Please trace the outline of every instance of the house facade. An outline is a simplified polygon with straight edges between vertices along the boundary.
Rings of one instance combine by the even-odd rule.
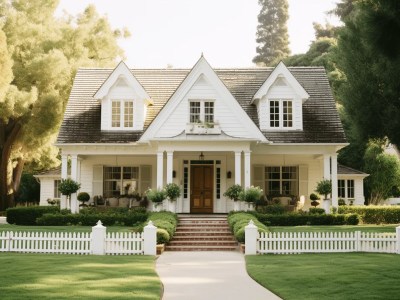
[[[345,174],[338,172],[337,151],[346,146],[347,142],[324,69],[320,67],[287,67],[281,62],[274,68],[213,69],[202,55],[192,69],[130,69],[122,62],[114,69],[79,69],[76,75],[56,145],[62,150],[61,178],[69,177],[81,183],[81,191],[87,192],[92,196],[101,195],[120,206],[125,205],[114,201],[123,195],[135,193],[143,194],[149,188],[160,188],[173,181],[180,186],[183,193],[176,203],[176,213],[225,213],[233,210],[233,202],[222,195],[230,185],[239,184],[245,187],[260,186],[268,199],[275,197],[288,197],[292,199],[303,199],[304,209],[310,207],[309,195],[314,191],[317,182],[325,178],[333,180],[332,205],[338,206],[339,177]],[[362,181],[352,182],[358,186],[347,187],[354,173],[344,177],[346,191],[358,191],[347,196],[354,197],[356,203],[363,203]],[[70,206],[73,211],[79,210],[75,193],[69,205],[62,196],[61,207]]]

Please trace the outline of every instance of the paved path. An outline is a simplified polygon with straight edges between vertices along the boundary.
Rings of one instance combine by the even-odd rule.
[[[181,299],[190,300],[203,299],[212,300],[216,299],[221,300],[225,299],[234,300],[270,300],[281,299],[265,288],[264,288],[249,277],[245,268],[244,256],[238,252],[164,252],[157,260],[156,269],[164,286],[164,295],[163,300],[177,300]]]

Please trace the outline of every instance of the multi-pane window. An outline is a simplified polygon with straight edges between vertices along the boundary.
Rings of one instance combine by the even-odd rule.
[[[124,104],[124,127],[133,127],[133,101],[125,101]]]
[[[272,166],[270,167],[265,167],[265,190],[267,195],[298,195],[298,168],[295,166]]]
[[[269,100],[269,126],[272,128],[293,128],[293,101],[289,100]]]
[[[192,101],[191,103],[190,101],[190,123],[199,123],[200,121],[200,110],[201,104],[200,102],[196,102]]]
[[[113,101],[112,102],[112,107],[111,124],[112,128],[132,128],[134,119],[133,101],[129,100],[115,100]]]
[[[138,192],[139,180],[139,167],[117,167],[104,167],[104,181],[103,192],[106,197],[110,197],[130,194],[134,192]]]
[[[120,113],[121,107],[121,102],[119,101],[112,101],[112,127],[120,127],[121,123],[120,124],[121,118],[121,111]]]
[[[214,101],[195,101],[191,100],[189,103],[189,122],[192,123],[199,123],[203,122],[208,123],[214,123],[214,118],[215,106]]]
[[[59,186],[61,182],[61,180],[54,180],[54,198],[61,198],[61,192],[59,190]]]
[[[354,180],[350,179],[346,180],[342,179],[339,179],[338,182],[338,196],[339,198],[348,199],[354,199]]]

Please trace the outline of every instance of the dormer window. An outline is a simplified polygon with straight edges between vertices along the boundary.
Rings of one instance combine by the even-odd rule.
[[[189,120],[190,123],[214,123],[214,102],[212,101],[189,101],[190,105]]]
[[[112,103],[112,114],[111,119],[112,117],[111,124],[112,128],[132,128],[133,126],[133,101],[131,100],[113,100]]]
[[[293,100],[284,99],[286,100],[280,99],[268,100],[269,106],[269,124],[271,128],[279,129],[286,128],[293,128]]]

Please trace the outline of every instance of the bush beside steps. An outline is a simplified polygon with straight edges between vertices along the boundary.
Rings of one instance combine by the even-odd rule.
[[[254,224],[258,227],[258,231],[261,232],[269,232],[268,227],[263,224],[253,215],[249,213],[241,212],[231,212],[228,216],[228,222],[229,226],[235,237],[238,242],[243,243],[245,242],[245,226],[247,226],[248,225],[250,220],[253,220]]]

